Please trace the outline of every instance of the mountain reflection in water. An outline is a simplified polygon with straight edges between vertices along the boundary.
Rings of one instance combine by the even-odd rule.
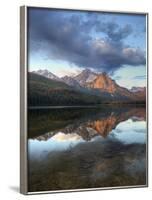
[[[125,107],[120,109],[117,107],[111,108],[79,108],[40,110],[29,110],[28,147],[29,169],[29,191],[40,191],[70,189],[107,187],[122,186],[146,185],[146,138],[147,134],[146,125],[146,114],[144,107]]]

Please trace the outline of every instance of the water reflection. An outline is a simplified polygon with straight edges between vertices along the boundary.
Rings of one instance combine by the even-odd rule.
[[[37,191],[88,188],[135,185],[146,185],[146,121],[145,108],[135,108],[129,107],[121,109],[111,107],[107,109],[103,108],[94,109],[68,109],[38,110],[30,111],[29,120],[29,138],[28,142],[29,158],[29,191]]]

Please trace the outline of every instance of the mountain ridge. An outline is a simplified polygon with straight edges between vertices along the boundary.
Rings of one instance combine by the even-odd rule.
[[[70,91],[71,90],[85,94],[95,96],[102,98],[100,99],[108,102],[109,101],[139,101],[145,101],[146,97],[146,88],[144,87],[134,87],[130,90],[119,85],[107,74],[105,72],[101,73],[97,73],[93,72],[89,69],[86,69],[77,75],[73,77],[69,76],[65,76],[60,78],[55,75],[47,70],[40,70],[32,72],[30,73],[39,75],[48,79],[48,80],[61,82],[60,83],[64,86],[66,85],[66,89],[68,89],[71,87]],[[54,84],[53,81],[52,84]]]

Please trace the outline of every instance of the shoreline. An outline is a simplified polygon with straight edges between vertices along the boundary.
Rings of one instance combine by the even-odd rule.
[[[30,110],[39,109],[62,109],[66,108],[64,109],[69,108],[99,108],[105,106],[110,106],[108,107],[113,106],[118,106],[123,105],[127,106],[140,107],[145,107],[146,109],[146,104],[136,104],[132,103],[134,104],[130,104],[114,103],[104,103],[106,104],[94,105],[80,105],[64,106],[30,106],[26,108]]]

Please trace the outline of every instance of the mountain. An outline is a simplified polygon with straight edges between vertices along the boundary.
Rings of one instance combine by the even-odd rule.
[[[28,105],[31,106],[64,106],[69,105],[67,106],[74,105],[86,105],[99,104],[102,102],[102,98],[99,97],[94,95],[85,93],[78,90],[60,81],[50,79],[35,73],[29,73],[28,78]]]
[[[144,100],[144,96],[140,95],[143,96],[139,98],[139,93],[138,95],[133,93],[127,89],[118,85],[115,81],[111,79],[109,75],[104,72],[102,73],[95,73],[88,69],[86,69],[81,72],[81,73],[74,77],[75,80],[79,82],[80,85],[84,88],[89,89],[90,92],[95,93],[103,98],[107,101],[133,101]]]
[[[71,86],[78,88],[82,88],[81,87],[78,81],[73,78],[69,76],[65,76],[61,78],[62,81],[68,85]]]
[[[88,88],[95,89],[99,91],[103,94],[103,92],[108,95],[109,94],[110,94],[114,101],[124,101],[145,102],[146,98],[146,88],[144,87],[134,87],[130,90],[129,90],[126,88],[120,86],[105,73],[99,73],[101,74],[97,74],[95,79],[91,82],[85,84],[87,85],[84,85]]]
[[[133,87],[129,90],[132,92],[145,92],[146,90],[146,88],[144,87]]]
[[[60,78],[55,75],[47,70],[40,70],[30,73],[32,78],[30,82],[31,83],[29,88],[34,88],[33,90],[34,94],[30,93],[35,99],[34,95],[37,95],[38,90],[39,95],[43,93],[44,96],[47,96],[43,101],[47,101],[43,105],[53,105],[59,103],[59,105],[77,105],[82,104],[80,105],[89,104],[94,104],[103,102],[106,103],[116,102],[131,103],[145,103],[146,99],[146,88],[138,87],[133,87],[130,91],[126,88],[119,86],[108,74],[104,73],[95,73],[88,69],[84,69],[81,73],[74,77],[66,76]],[[38,75],[37,82],[33,82],[33,78],[35,79],[34,75]],[[51,97],[51,101],[47,100]],[[54,101],[58,98],[57,102]],[[90,99],[86,98],[90,97]],[[44,90],[43,92],[42,87]],[[42,79],[45,78],[45,80]],[[49,98],[48,96],[49,92]]]
[[[55,80],[66,83],[68,85],[74,87],[79,88],[81,87],[78,81],[73,78],[69,76],[65,76],[61,78],[58,77],[49,71],[45,69],[46,70],[40,70],[42,69],[35,71],[31,72],[42,76],[52,80]]]
[[[131,92],[127,89],[123,87],[120,86],[105,73],[101,73],[96,76],[96,78],[91,82],[86,84],[87,89],[88,88],[95,89],[102,93],[104,92],[105,93],[110,94],[113,99],[113,100],[120,101],[118,100],[131,101],[129,100],[134,101],[136,100],[136,96]]]
[[[146,100],[146,87],[132,87],[130,91],[134,94],[134,97],[135,95],[137,99],[144,101]]]
[[[86,69],[81,72],[81,73],[74,77],[74,79],[78,82],[80,82],[78,83],[82,86],[85,86],[86,84],[87,83],[92,82],[97,76],[97,74],[88,69]]]
[[[45,69],[46,70],[40,70],[42,69],[35,71],[31,72],[45,77],[53,80],[57,80],[60,81],[60,78],[55,75],[49,71]]]

